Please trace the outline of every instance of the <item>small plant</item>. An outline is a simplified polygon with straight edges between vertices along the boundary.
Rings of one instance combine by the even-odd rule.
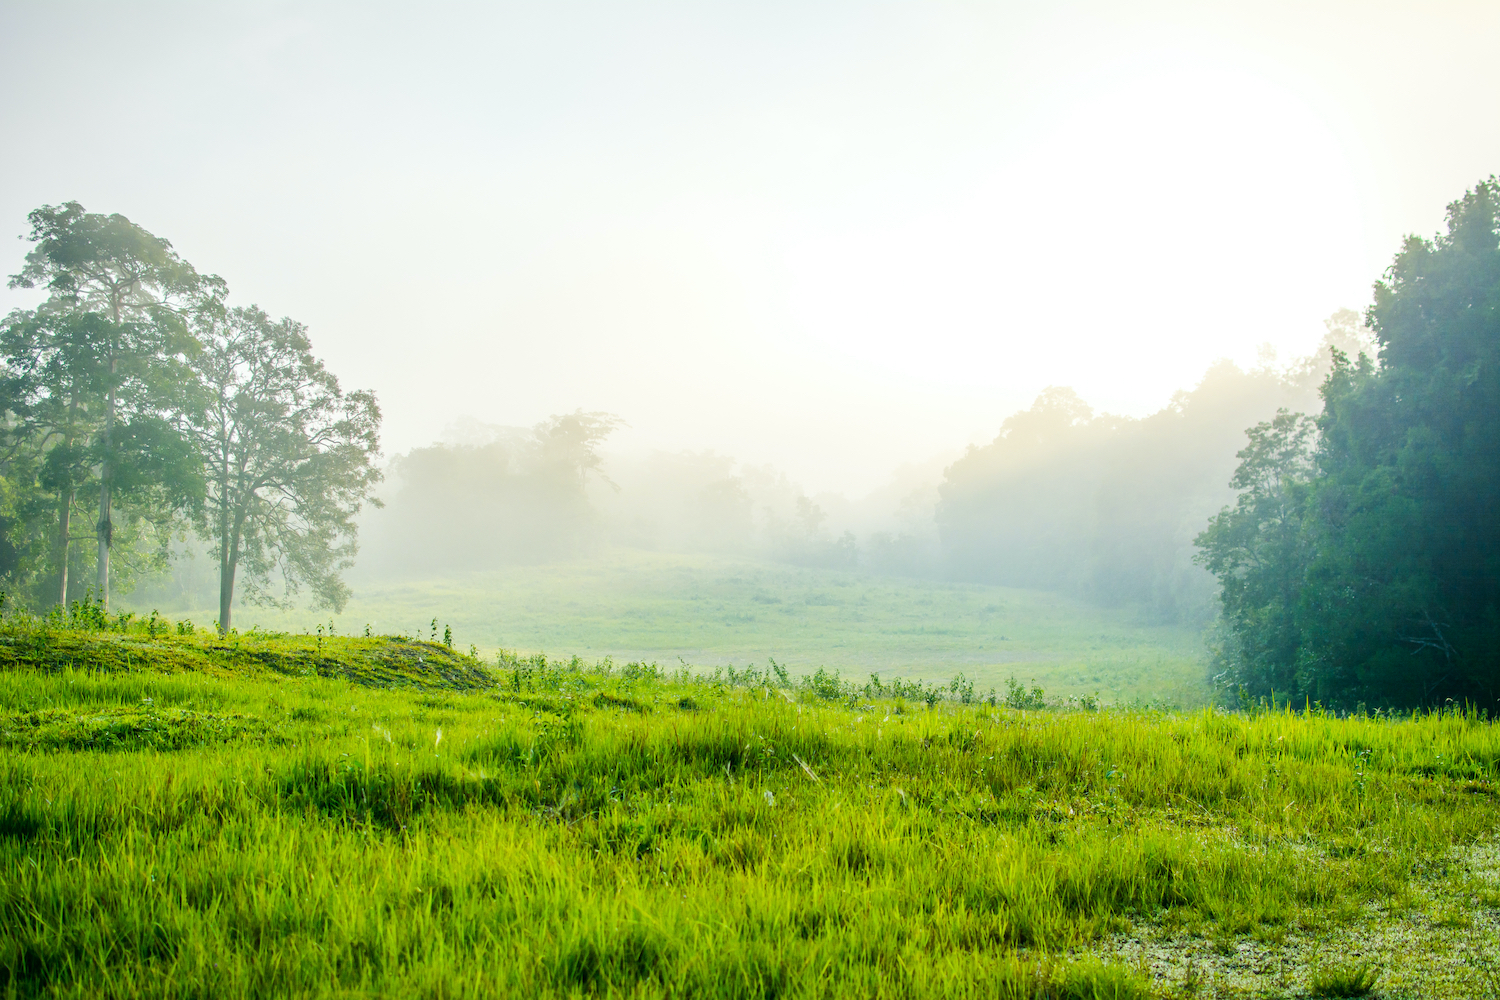
[[[367,623],[364,628],[364,637],[370,638],[372,634],[372,625],[369,623]]]
[[[843,692],[843,685],[839,674],[820,666],[814,674],[809,677],[805,678],[805,683],[813,695],[824,700],[836,700],[840,698]]]
[[[1182,990],[1188,997],[1196,997],[1201,993],[1205,985],[1205,978],[1202,970],[1195,960],[1190,958],[1186,967],[1182,984]]]
[[[949,690],[962,704],[967,705],[972,704],[974,700],[974,685],[972,681],[966,678],[964,674],[960,673],[950,682]]]
[[[1029,691],[1012,676],[1006,680],[1007,691],[1005,699],[1006,706],[1013,709],[1041,709],[1046,707],[1044,689],[1034,684]]]
[[[443,639],[445,647],[451,649],[453,644],[452,641],[452,633],[451,626],[445,624],[444,628]]]
[[[176,634],[183,636],[192,636],[195,632],[195,627],[191,621],[192,620],[184,619],[176,623]]]
[[[769,658],[770,665],[777,679],[777,686],[785,688],[791,687],[791,681],[788,672],[784,666],[776,662],[773,658]]]
[[[437,620],[435,616],[431,621],[430,626],[430,636],[429,641],[435,643],[437,635]]]
[[[1379,977],[1379,971],[1368,963],[1352,964],[1335,963],[1316,967],[1309,978],[1309,990],[1312,997],[1342,998],[1363,997],[1371,993]]]
[[[148,636],[153,639],[159,634],[166,634],[166,625],[160,617],[159,612],[154,608],[146,622],[146,629]]]

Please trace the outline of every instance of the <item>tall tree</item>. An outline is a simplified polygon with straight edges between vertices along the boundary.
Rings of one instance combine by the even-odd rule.
[[[45,395],[38,373],[29,356],[23,354],[20,364],[13,363],[9,357],[0,356],[0,575],[13,587],[30,583],[35,574],[40,539],[36,511],[41,495],[37,485],[41,439],[46,435],[38,429],[46,423],[40,411]],[[30,312],[18,311],[9,315],[0,331],[0,340],[10,340],[13,332],[25,326],[31,317]]]
[[[1283,409],[1272,419],[1248,430],[1249,444],[1237,454],[1241,461],[1230,485],[1240,493],[1234,506],[1224,508],[1195,540],[1200,549],[1199,561],[1220,580],[1224,632],[1220,640],[1230,648],[1219,651],[1225,661],[1219,683],[1238,688],[1255,697],[1288,696],[1307,688],[1296,672],[1300,639],[1298,612],[1302,598],[1306,540],[1303,527],[1307,500],[1315,473],[1313,458],[1317,428],[1312,418]]]
[[[201,275],[172,249],[171,244],[120,215],[89,214],[78,202],[43,207],[29,213],[31,249],[20,272],[9,279],[11,288],[44,286],[53,294],[46,310],[95,313],[109,321],[100,329],[106,382],[99,443],[99,515],[96,527],[98,550],[96,565],[98,594],[108,607],[111,552],[113,541],[112,507],[117,459],[113,439],[124,376],[140,378],[153,363],[190,353],[195,345],[185,326],[188,312],[214,307],[227,292],[221,278]]]
[[[1491,177],[1448,206],[1446,232],[1431,240],[1409,237],[1376,290],[1367,318],[1379,344],[1379,364],[1346,364],[1335,369],[1326,385],[1319,464],[1323,473],[1314,510],[1317,537],[1308,566],[1309,593],[1304,618],[1305,658],[1335,691],[1362,691],[1366,698],[1408,704],[1471,700],[1494,706],[1500,699],[1500,528],[1492,512],[1500,506],[1500,270],[1500,181]]]
[[[43,310],[13,313],[0,336],[0,357],[9,372],[29,380],[36,390],[26,415],[33,428],[32,445],[43,456],[37,476],[39,488],[55,498],[57,524],[53,540],[53,565],[57,574],[56,601],[65,604],[68,595],[72,512],[81,486],[91,477],[93,442],[100,423],[100,402],[107,393],[101,347],[110,337],[100,329],[110,322],[95,312]]]
[[[601,470],[603,459],[597,449],[617,428],[629,426],[616,415],[600,411],[586,412],[580,409],[570,414],[554,415],[534,428],[540,466],[551,471],[562,481],[569,482],[581,492],[591,472],[613,488],[619,489]]]
[[[268,589],[273,574],[281,576],[288,597],[306,585],[320,602],[341,610],[349,594],[339,572],[351,565],[358,546],[355,517],[365,502],[381,505],[370,493],[382,476],[377,467],[380,413],[373,393],[342,391],[336,378],[313,356],[304,326],[289,319],[273,320],[257,307],[202,313],[197,331],[202,348],[194,363],[207,395],[200,410],[192,414],[190,427],[206,463],[206,494],[202,530],[217,542],[220,579],[219,631],[229,632],[237,578],[255,601],[277,603]]]
[[[1500,506],[1500,181],[1491,177],[1448,207],[1447,232],[1432,240],[1409,237],[1376,291],[1367,319],[1379,346],[1378,362],[1362,355],[1353,360],[1335,350],[1324,388],[1314,466],[1295,490],[1278,492],[1286,504],[1259,504],[1255,482],[1236,482],[1246,493],[1202,537],[1209,564],[1220,577],[1230,633],[1229,674],[1334,704],[1374,703],[1409,706],[1469,701],[1493,708],[1500,704],[1500,527],[1492,512]],[[1236,537],[1282,539],[1286,544],[1259,547],[1233,543]]]

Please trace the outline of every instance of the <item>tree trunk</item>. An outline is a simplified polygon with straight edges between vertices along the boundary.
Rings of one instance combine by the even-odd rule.
[[[236,519],[231,523],[227,499],[222,499],[220,514],[220,600],[219,631],[221,636],[227,636],[231,628],[232,600],[243,523],[243,519]],[[221,498],[226,497],[226,493],[221,493]]]
[[[225,636],[229,633],[231,626],[232,600],[236,567],[233,561],[227,560],[221,563],[220,580],[220,606],[218,623],[220,637]]]
[[[97,582],[98,594],[105,612],[109,611],[109,560],[112,541],[111,504],[111,473],[110,452],[112,444],[112,428],[115,416],[116,400],[115,376],[117,371],[117,355],[112,342],[109,360],[110,379],[102,435],[103,445],[100,478],[100,513],[97,527],[98,537]],[[117,329],[111,331],[111,337],[116,336],[120,314],[120,307],[117,296],[112,304],[113,320]]]
[[[69,557],[69,541],[71,506],[75,494],[71,491],[60,497],[58,518],[59,528],[59,536],[56,548],[59,573],[58,605],[66,606],[69,577],[68,561]]]
[[[57,548],[57,562],[59,569],[59,579],[58,604],[66,607],[69,576],[69,571],[71,504],[76,499],[76,489],[69,489],[65,496],[60,496],[59,513],[59,534]],[[65,445],[71,449],[74,438],[75,423],[78,404],[76,389],[70,396],[68,425],[64,440]]]
[[[109,571],[110,549],[112,541],[111,504],[111,473],[109,453],[115,401],[112,387],[107,404],[103,436],[104,455],[101,463],[100,512],[97,528],[98,538],[97,583],[98,593],[105,611],[109,611]],[[113,359],[110,367],[113,372]]]

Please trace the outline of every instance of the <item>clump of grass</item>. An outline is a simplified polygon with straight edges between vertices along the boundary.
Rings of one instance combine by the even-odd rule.
[[[0,746],[10,751],[118,751],[141,750],[169,751],[237,741],[276,739],[275,735],[263,721],[236,714],[225,715],[181,709],[160,709],[147,699],[140,705],[110,709],[102,712],[50,709],[0,716]]]
[[[1129,969],[1118,964],[1087,960],[1064,967],[1049,985],[1038,991],[1038,995],[1045,1000],[1145,1000],[1152,995],[1148,985]]]
[[[1316,967],[1309,977],[1309,991],[1311,996],[1322,998],[1353,998],[1367,996],[1372,992],[1380,976],[1379,970],[1369,963],[1352,964],[1335,962]]]
[[[1455,906],[1441,910],[1434,921],[1438,926],[1449,929],[1467,929],[1473,925],[1473,918],[1471,913],[1459,907]]]

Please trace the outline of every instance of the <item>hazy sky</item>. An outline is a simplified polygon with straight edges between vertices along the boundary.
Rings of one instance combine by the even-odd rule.
[[[458,415],[522,426],[577,407],[615,411],[632,424],[620,447],[714,448],[752,462],[774,461],[812,489],[868,490],[899,464],[990,436],[1046,384],[1070,384],[1100,409],[1150,413],[1220,356],[1251,364],[1266,341],[1288,358],[1311,348],[1335,308],[1362,307],[1405,232],[1435,233],[1445,204],[1499,167],[1500,3],[1272,3],[647,3],[525,3],[0,3],[1,234],[23,234],[28,209],[75,198],[94,211],[125,213],[231,284],[235,300],[308,322],[316,348],[349,387],[374,387],[385,409],[387,453],[430,442]],[[15,242],[0,263],[15,272],[26,244]],[[36,298],[4,291],[5,309]]]

